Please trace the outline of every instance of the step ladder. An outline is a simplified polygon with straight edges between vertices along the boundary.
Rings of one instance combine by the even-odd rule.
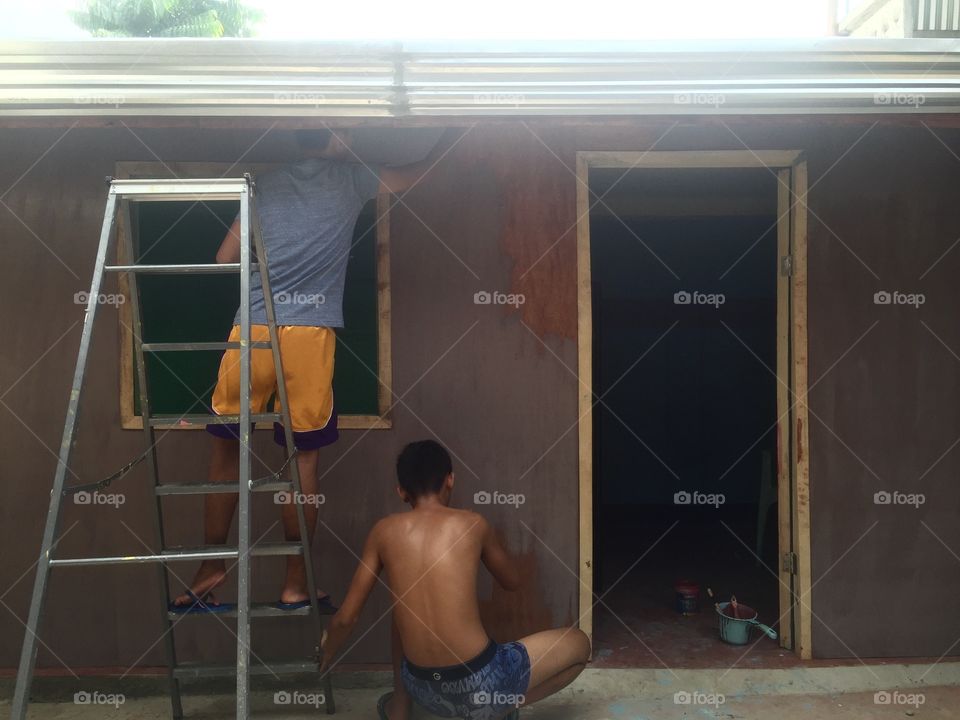
[[[314,657],[303,661],[250,665],[251,618],[311,615],[318,644],[323,630],[302,502],[295,502],[301,541],[251,544],[251,492],[290,491],[299,495],[301,490],[279,348],[276,320],[267,270],[267,258],[255,206],[255,186],[249,174],[242,178],[149,180],[108,178],[110,185],[55,476],[41,546],[12,705],[12,720],[24,720],[38,648],[38,629],[51,568],[60,567],[146,563],[155,563],[162,594],[158,627],[162,629],[168,662],[168,678],[173,718],[182,718],[180,680],[236,675],[236,718],[249,719],[249,676],[319,672],[319,647]],[[106,272],[125,274],[128,279],[139,393],[146,450],[142,456],[99,484],[67,486],[65,481],[79,418],[79,407],[101,287]],[[82,490],[98,489],[144,460],[148,465],[154,499],[155,553],[124,556],[59,558],[54,555],[64,498]],[[143,343],[138,275],[165,273],[240,273],[240,342],[207,343]],[[236,200],[240,207],[240,263],[176,265],[137,264],[130,206],[131,202]],[[218,559],[235,559],[238,572],[237,609],[219,613],[215,617],[236,617],[237,627],[236,665],[178,664],[173,634],[174,620],[183,617],[169,611],[168,563]],[[145,354],[164,351],[226,350],[240,348],[240,413],[232,416],[190,415],[179,417],[152,416],[150,410]],[[154,433],[157,426],[182,420],[193,423],[239,423],[239,477],[237,483],[160,484]],[[164,534],[162,497],[173,495],[198,495],[236,491],[239,497],[237,546],[167,547]],[[300,610],[283,611],[269,604],[251,603],[251,557],[303,555],[311,604]],[[273,421],[283,422],[287,458],[283,468],[272,476],[261,480],[251,478],[250,438],[252,422]],[[276,369],[279,413],[250,413],[251,349],[270,347]],[[269,329],[269,342],[251,342],[250,297],[251,273],[259,271]],[[108,265],[118,214],[127,229],[123,251],[129,265]],[[321,680],[327,712],[336,712],[329,674]],[[284,467],[289,467],[289,480],[280,480]],[[251,253],[251,235],[256,258]],[[212,617],[199,612],[195,617]]]

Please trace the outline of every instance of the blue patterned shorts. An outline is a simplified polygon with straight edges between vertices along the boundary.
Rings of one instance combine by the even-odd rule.
[[[402,679],[408,691],[416,702],[433,714],[445,718],[462,718],[466,720],[496,720],[523,703],[530,679],[530,660],[525,646],[517,641],[500,645],[491,641],[487,648],[474,659],[463,664],[439,668],[425,668],[417,666],[404,659],[402,667]]]

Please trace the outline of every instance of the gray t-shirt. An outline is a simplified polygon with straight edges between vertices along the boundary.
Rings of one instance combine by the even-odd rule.
[[[363,205],[377,194],[379,185],[378,170],[361,164],[327,159],[311,158],[259,175],[256,179],[257,208],[268,258],[269,274],[278,325],[343,327],[342,305],[346,271],[356,222]],[[251,279],[251,323],[266,324],[266,316],[260,277],[255,272]],[[239,310],[234,321],[239,325]]]

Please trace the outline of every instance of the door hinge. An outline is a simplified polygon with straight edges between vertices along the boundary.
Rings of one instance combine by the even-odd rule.
[[[782,560],[782,570],[791,574],[796,574],[798,570],[798,558],[796,553],[792,552],[783,553]]]
[[[788,277],[792,277],[793,266],[793,262],[792,255],[785,255],[780,258],[780,271],[782,276]]]

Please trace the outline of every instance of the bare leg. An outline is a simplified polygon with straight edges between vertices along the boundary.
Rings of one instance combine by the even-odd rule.
[[[392,622],[392,641],[391,645],[394,682],[394,691],[392,697],[386,706],[387,713],[390,720],[409,720],[411,713],[412,701],[401,678],[401,666],[403,658],[403,650],[401,637],[395,619]]]
[[[204,542],[208,545],[224,544],[227,539],[239,496],[234,493],[207,494],[204,503]],[[214,437],[208,476],[210,482],[237,482],[239,475],[239,440]],[[225,560],[204,560],[196,574],[190,588],[196,596],[202,597],[224,582],[226,578]],[[175,605],[190,605],[194,600],[186,593],[176,598]],[[210,604],[218,604],[211,597]]]
[[[529,686],[525,696],[524,705],[529,705],[557,692],[572,682],[582,671],[589,660],[591,651],[589,638],[580,630],[573,628],[544,631],[524,638],[519,641],[526,647],[531,663],[531,673]]]
[[[316,528],[318,513],[318,504],[308,500],[317,497],[319,450],[298,451],[297,461],[302,493],[307,501],[303,503],[304,517],[308,535],[308,540],[312,543]],[[288,556],[286,576],[280,600],[286,603],[300,602],[309,598],[307,590],[306,571],[303,556]],[[282,517],[285,538],[289,541],[297,541],[301,539],[295,503],[282,504]],[[321,597],[325,594],[319,593]]]

